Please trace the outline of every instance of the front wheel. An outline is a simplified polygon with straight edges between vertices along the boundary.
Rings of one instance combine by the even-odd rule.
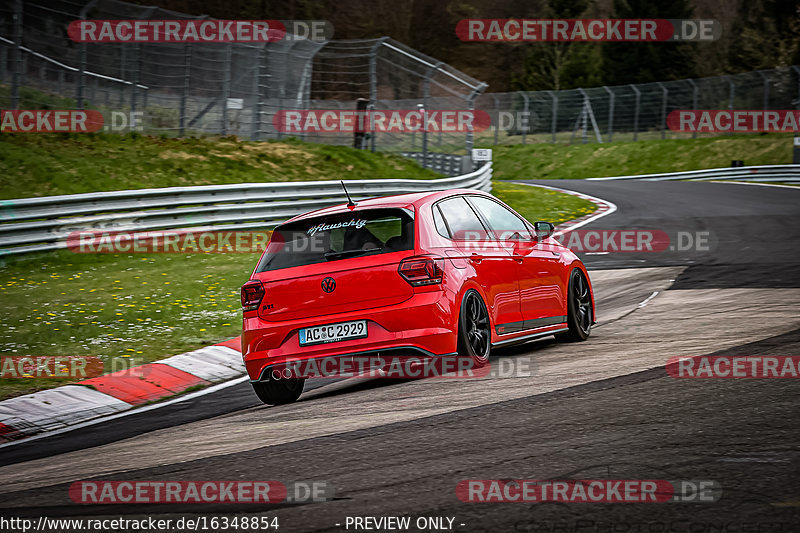
[[[305,379],[301,378],[275,379],[271,376],[265,381],[255,382],[251,383],[255,393],[262,402],[266,404],[275,405],[293,403],[299,398],[303,391]]]
[[[569,331],[555,335],[559,341],[573,342],[586,340],[590,335],[593,318],[592,300],[588,282],[585,277],[584,273],[578,267],[571,271],[567,294],[568,302],[568,313],[567,320]]]
[[[488,362],[491,346],[491,327],[487,309],[479,293],[473,289],[469,289],[465,294],[461,304],[458,331],[458,352],[459,356],[471,358],[475,367],[482,367]]]

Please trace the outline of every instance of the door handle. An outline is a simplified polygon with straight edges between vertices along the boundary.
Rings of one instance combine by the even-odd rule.
[[[476,253],[472,253],[469,258],[471,262],[477,263],[479,264],[484,258],[484,257]]]
[[[513,259],[520,264],[523,263],[523,256],[521,255],[513,255]]]

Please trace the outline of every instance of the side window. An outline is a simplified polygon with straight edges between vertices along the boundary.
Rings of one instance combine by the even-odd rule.
[[[463,197],[455,197],[438,203],[437,205],[445,219],[452,235],[450,238],[461,241],[465,240],[469,241],[484,240],[488,238],[488,233],[478,217],[470,206]]]
[[[530,240],[532,237],[525,223],[519,217],[502,205],[488,198],[479,196],[470,196],[469,200],[481,213],[488,222],[492,230],[499,240]]]
[[[451,237],[450,233],[445,223],[442,215],[438,205],[434,205],[432,208],[433,215],[435,226],[439,234],[450,239]]]

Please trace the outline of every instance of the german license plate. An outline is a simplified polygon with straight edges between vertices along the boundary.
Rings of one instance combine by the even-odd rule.
[[[300,346],[307,346],[317,344],[330,343],[359,338],[365,338],[368,336],[367,325],[367,320],[357,320],[353,321],[303,328],[299,330],[299,342]]]

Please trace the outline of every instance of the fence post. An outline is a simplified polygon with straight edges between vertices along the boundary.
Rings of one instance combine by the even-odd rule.
[[[135,67],[133,77],[131,84],[131,93],[130,116],[129,126],[132,131],[136,125],[135,115],[137,104],[137,92],[141,76],[141,69],[142,65],[141,56],[141,44],[137,44],[135,48],[135,55],[134,59]]]
[[[183,137],[185,133],[185,129],[186,109],[188,96],[190,85],[191,68],[192,48],[190,44],[184,44],[184,82],[180,101],[179,118],[179,136]]]
[[[693,89],[693,98],[692,109],[697,111],[698,105],[699,92],[697,86],[693,79],[687,79]],[[697,137],[696,127],[692,134],[692,139]]]
[[[582,109],[580,117],[582,132],[582,144],[587,144],[588,142],[588,101],[588,95],[582,88],[578,88],[579,93],[582,95]],[[570,145],[572,141],[571,138]],[[573,136],[574,138],[574,131]]]
[[[125,84],[125,80],[127,64],[127,48],[126,44],[120,44],[120,80],[122,80],[120,84],[119,100],[118,104],[121,108],[124,103]]]
[[[0,83],[6,83],[6,73],[8,57],[8,52],[7,47],[3,46],[0,49]]]
[[[800,101],[800,67],[793,65],[792,68],[797,74],[798,76],[798,101]]]
[[[661,122],[661,139],[664,140],[665,139],[666,125],[666,114],[668,102],[668,89],[660,82],[656,82],[661,89],[663,98],[662,97]]]
[[[430,83],[432,75],[438,70],[442,62],[438,61],[434,65],[429,67],[426,71],[425,78],[423,84],[423,103],[420,110],[422,115],[423,124],[422,133],[422,140],[423,168],[428,168],[428,130],[426,121],[429,105],[428,100],[430,96]],[[413,135],[412,137],[412,144],[413,142]]]
[[[551,124],[551,141],[554,145],[556,142],[556,129],[557,125],[558,105],[558,97],[555,91],[548,91],[551,95],[553,102]]]
[[[500,116],[499,101],[496,95],[492,93],[491,97],[492,96],[495,106],[496,115],[496,119],[494,131],[494,145],[498,145],[498,134],[500,126]]]
[[[614,114],[615,98],[615,94],[608,86],[603,86],[603,88],[609,95],[609,100],[608,123],[608,136],[609,142],[612,142],[613,136],[613,124]]]
[[[77,80],[76,95],[77,109],[83,110],[84,106],[85,76],[85,72],[87,65],[87,43],[83,41],[80,45],[80,59],[79,72]],[[97,0],[90,0],[81,10],[78,17],[82,20],[86,19],[88,10],[92,8],[96,1]]]
[[[261,102],[260,87],[261,65],[265,51],[266,43],[264,43],[258,50],[256,54],[256,64],[254,68],[253,93],[254,100],[253,105],[253,115],[251,129],[251,140],[256,141],[258,140],[260,126]]]
[[[757,71],[764,81],[763,102],[763,109],[766,110],[769,108],[769,83],[770,81],[768,76],[761,70]]]
[[[11,105],[12,109],[18,109],[19,105],[19,90],[23,73],[22,72],[21,43],[22,38],[23,6],[22,0],[15,0],[13,19],[14,27],[13,31],[14,47],[14,70],[12,76],[11,99]]]
[[[529,98],[526,91],[521,91],[520,94],[522,95],[524,103],[523,106],[523,114],[521,118],[520,125],[522,133],[522,144],[525,145],[526,143],[526,137],[528,125],[529,105]]]
[[[468,99],[468,111],[473,112],[475,108],[475,99],[484,91],[487,86],[485,83],[480,83],[477,87],[472,90]],[[473,129],[472,124],[470,124],[466,133],[465,146],[467,154],[467,157],[471,157],[471,151],[474,145],[473,138]]]
[[[228,99],[230,95],[231,73],[232,47],[232,43],[227,43],[225,46],[225,62],[223,82],[222,109],[222,127],[221,132],[224,137],[228,134],[228,116],[227,109]]]
[[[376,41],[370,49],[369,64],[369,86],[370,94],[369,98],[370,136],[370,150],[375,153],[376,145],[376,133],[374,130],[374,118],[373,113],[376,108],[377,100],[377,50],[389,37],[382,37]]]
[[[634,136],[633,140],[636,141],[638,140],[638,125],[639,121],[640,101],[641,93],[639,89],[635,85],[631,84],[630,86],[635,93],[635,98],[634,121]]]
[[[735,85],[731,76],[727,76],[727,80],[729,84],[729,112],[731,113],[731,117],[733,117],[734,104],[735,94]],[[733,131],[729,131],[727,135],[733,135]]]

